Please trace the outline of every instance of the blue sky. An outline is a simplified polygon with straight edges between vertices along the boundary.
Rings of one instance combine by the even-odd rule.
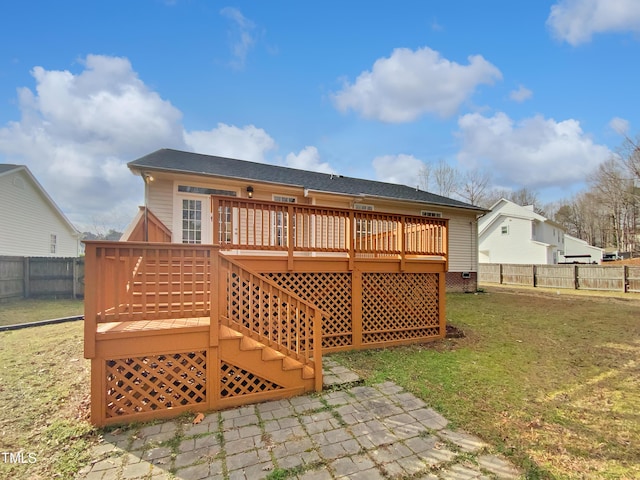
[[[485,0],[461,0],[372,2],[216,1],[208,0],[64,1],[58,2],[21,0],[0,5],[0,163],[26,164],[62,209],[81,230],[125,226],[142,202],[143,182],[127,171],[126,162],[164,147],[414,185],[421,166],[444,161],[463,172],[479,167],[490,172],[495,188],[532,188],[545,203],[567,197],[582,188],[590,171],[616,151],[625,134],[635,138],[640,132],[640,111],[637,100],[640,81],[640,3],[636,0]]]

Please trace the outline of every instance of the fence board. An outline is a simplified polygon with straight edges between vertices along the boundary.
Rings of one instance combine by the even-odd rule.
[[[640,293],[640,266],[634,265],[588,265],[580,264],[558,265],[525,265],[503,264],[479,264],[479,283],[495,283],[553,288],[563,288],[589,290],[614,291]]]
[[[24,296],[24,262],[22,257],[18,257],[0,256],[0,299],[4,299]]]
[[[628,271],[627,276],[628,287],[627,292],[640,293],[640,266],[627,266]]]
[[[84,258],[38,257],[18,257],[1,256],[0,261],[0,299],[42,297],[53,296],[78,297],[84,295]]]
[[[625,266],[611,266],[577,265],[577,271],[578,277],[577,282],[578,288],[584,290],[624,291],[625,291],[625,281],[624,277],[625,271]]]
[[[576,285],[575,278],[575,265],[536,265],[536,286],[540,287],[559,288],[564,288],[575,289]]]
[[[504,284],[530,286],[534,286],[534,265],[526,265],[504,264],[502,267],[502,283]]]
[[[501,268],[500,264],[479,264],[478,274],[479,282],[488,283],[501,283]]]

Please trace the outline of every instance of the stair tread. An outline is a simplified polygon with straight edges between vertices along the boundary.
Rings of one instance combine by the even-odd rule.
[[[289,357],[285,357],[282,359],[283,369],[284,370],[290,370],[299,369],[303,368],[303,364],[300,362]]]
[[[241,339],[241,349],[244,350],[253,350],[264,349],[265,345],[262,343],[249,337],[245,336]]]
[[[272,360],[276,360],[281,359],[286,357],[286,355],[274,349],[269,347],[265,347],[263,350],[262,356],[263,360],[267,361]]]
[[[219,327],[219,331],[220,339],[234,339],[243,338],[244,336],[243,334],[224,325],[220,325]]]

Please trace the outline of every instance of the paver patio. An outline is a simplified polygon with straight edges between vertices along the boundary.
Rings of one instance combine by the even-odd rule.
[[[521,477],[520,472],[482,440],[465,432],[449,430],[447,420],[419,399],[390,381],[370,386],[357,385],[358,376],[327,358],[324,363],[325,379],[332,383],[322,393],[263,403],[209,414],[198,424],[186,417],[149,425],[116,429],[104,435],[102,444],[94,448],[92,463],[81,471],[78,478],[89,480],[239,479],[286,478],[305,480],[338,479],[399,479],[403,478],[453,480],[476,479],[516,479]]]

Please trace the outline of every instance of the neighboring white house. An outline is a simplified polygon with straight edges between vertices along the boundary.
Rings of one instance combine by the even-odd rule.
[[[521,206],[505,199],[501,199],[493,205],[490,212],[478,220],[479,263],[534,264],[556,264],[562,261],[561,256],[565,249],[564,239],[565,233],[562,226],[536,213],[533,206]]]
[[[80,233],[70,222],[25,165],[0,164],[0,255],[33,257],[37,256],[52,257],[75,257],[79,256]]]
[[[585,241],[569,235],[565,233],[565,248],[563,254],[562,252],[560,262],[571,263],[601,263],[603,258],[604,252],[602,248],[595,247],[590,245]]]

